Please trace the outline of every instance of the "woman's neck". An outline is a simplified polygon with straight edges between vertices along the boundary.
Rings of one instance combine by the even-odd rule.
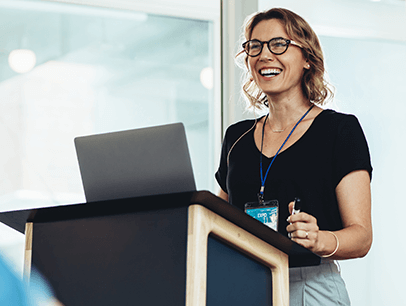
[[[299,118],[308,110],[311,105],[310,101],[302,96],[292,99],[276,99],[274,96],[273,98],[268,96],[269,108],[269,121],[271,126],[274,131],[282,131],[292,124],[296,123]]]

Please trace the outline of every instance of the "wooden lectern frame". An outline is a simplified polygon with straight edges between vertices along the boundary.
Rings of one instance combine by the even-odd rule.
[[[29,280],[30,278],[32,262],[32,250],[33,230],[33,223],[31,222],[27,222],[25,226],[25,243],[24,258],[24,262],[23,273],[24,279]]]
[[[24,270],[25,277],[29,280],[32,263],[47,277],[56,290],[57,297],[67,306],[79,305],[82,301],[73,301],[69,298],[77,295],[91,304],[93,296],[98,294],[99,301],[104,302],[100,295],[116,300],[115,294],[123,295],[120,287],[113,287],[122,279],[126,294],[134,288],[138,290],[140,296],[146,291],[155,292],[156,282],[172,286],[170,290],[161,290],[168,296],[174,292],[173,305],[200,306],[206,305],[207,297],[207,273],[208,237],[212,235],[220,241],[264,266],[272,270],[272,299],[275,306],[289,306],[289,267],[319,265],[320,257],[271,229],[207,191],[193,192],[87,203],[0,213],[0,221],[26,235]],[[129,238],[120,246],[126,252],[110,253],[109,243],[115,243],[115,233],[111,234],[110,230],[117,231],[118,236],[129,234]],[[89,288],[72,292],[77,282],[86,277]],[[150,235],[151,244],[152,252],[147,255],[144,246],[146,240],[142,235]],[[153,223],[156,214],[169,227],[162,230],[156,228],[160,223]],[[173,252],[177,253],[171,259],[175,258],[177,263],[161,257],[158,253]],[[133,275],[147,278],[162,271],[162,276],[149,280],[133,278]],[[115,271],[113,276],[107,269],[104,273],[99,273],[106,265]],[[160,267],[151,267],[152,272],[148,273],[149,264],[161,263]],[[90,249],[85,254],[91,258],[83,258],[82,247]],[[102,287],[106,286],[114,292],[111,297]],[[112,264],[129,263],[124,269]],[[93,272],[86,274],[87,266],[91,266]],[[112,225],[108,230],[103,230],[105,224]],[[75,239],[81,240],[82,245],[77,246]],[[78,270],[77,274],[69,274],[74,269]],[[145,304],[149,302],[144,298],[140,304]],[[117,270],[123,270],[123,275],[117,274]],[[94,241],[103,243],[99,247]],[[134,228],[126,230],[127,225]],[[134,264],[132,256],[137,258]],[[108,283],[111,277],[114,283]],[[111,262],[104,263],[105,258]],[[112,305],[107,302],[102,305]],[[172,305],[169,301],[165,305]]]
[[[186,298],[186,306],[206,306],[207,244],[208,235],[213,234],[220,239],[230,245],[270,268],[272,272],[273,286],[273,306],[289,306],[289,276],[288,255],[274,247],[264,242],[250,233],[223,218],[204,207],[197,205],[190,205],[189,209],[187,267]]]

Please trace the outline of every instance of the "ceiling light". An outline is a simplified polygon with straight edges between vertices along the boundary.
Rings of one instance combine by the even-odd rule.
[[[214,79],[213,73],[213,69],[210,67],[205,67],[207,68],[203,68],[200,74],[200,80],[203,86],[209,90],[213,88],[214,82],[213,77]]]
[[[11,51],[8,58],[9,65],[11,69],[18,73],[25,73],[31,71],[34,67],[36,63],[36,56],[34,52],[30,50],[26,49],[18,49]]]

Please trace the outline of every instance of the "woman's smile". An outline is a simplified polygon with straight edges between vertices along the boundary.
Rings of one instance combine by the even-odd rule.
[[[264,77],[271,78],[279,75],[282,71],[281,69],[277,68],[264,68],[259,70],[259,74],[263,76]]]

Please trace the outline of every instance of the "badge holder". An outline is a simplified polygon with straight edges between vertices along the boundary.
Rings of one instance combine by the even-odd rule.
[[[278,232],[278,224],[279,204],[277,200],[273,200],[265,201],[261,199],[257,202],[250,202],[245,204],[245,213],[246,213],[255,219],[261,222],[272,229]]]

